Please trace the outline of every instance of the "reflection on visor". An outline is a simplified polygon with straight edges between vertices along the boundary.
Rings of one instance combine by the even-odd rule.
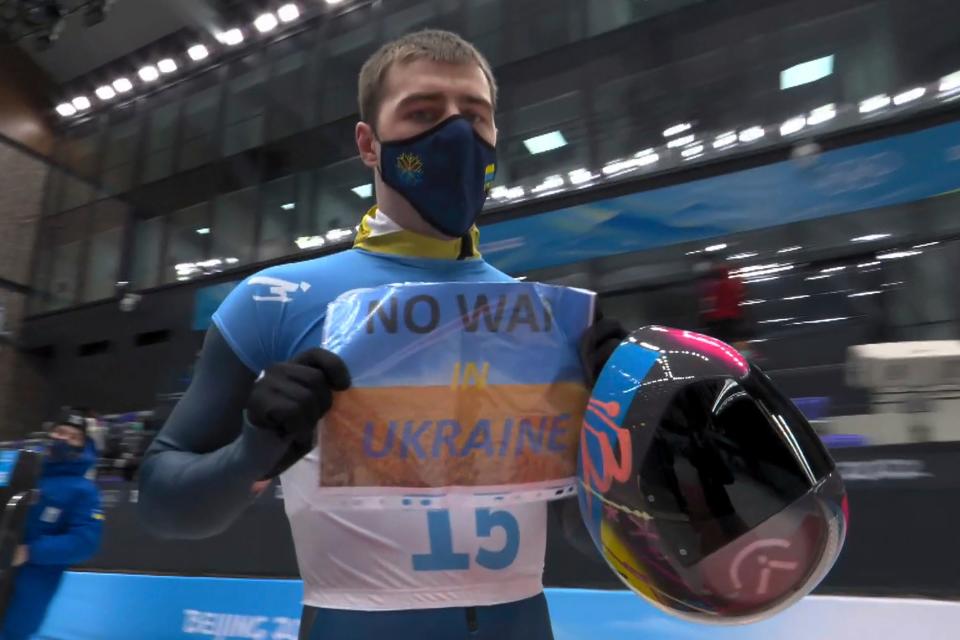
[[[581,436],[581,506],[587,525],[606,560],[630,588],[669,612],[702,621],[746,621],[772,614],[807,594],[823,577],[838,555],[845,529],[844,492],[832,460],[800,412],[772,384],[758,368],[741,366],[740,356],[731,356],[727,345],[686,332],[653,328],[638,331],[615,352],[597,383]]]

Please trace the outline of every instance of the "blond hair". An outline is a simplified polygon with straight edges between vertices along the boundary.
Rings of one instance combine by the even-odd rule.
[[[383,86],[386,75],[392,65],[396,63],[407,63],[421,59],[450,64],[466,64],[475,63],[480,67],[489,84],[491,102],[495,108],[497,97],[497,87],[489,62],[474,46],[456,34],[448,31],[438,30],[422,30],[402,37],[384,45],[367,60],[361,69],[358,80],[358,100],[361,120],[375,127],[376,121],[383,97]]]

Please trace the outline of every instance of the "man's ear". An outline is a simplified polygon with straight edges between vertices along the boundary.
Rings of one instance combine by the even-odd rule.
[[[361,160],[368,168],[375,169],[379,166],[379,161],[376,136],[371,126],[364,122],[358,122],[355,129],[355,136],[358,150]]]

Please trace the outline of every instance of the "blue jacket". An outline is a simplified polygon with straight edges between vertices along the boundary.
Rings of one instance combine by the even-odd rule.
[[[100,543],[103,519],[97,486],[84,476],[96,460],[96,453],[92,442],[88,441],[85,451],[78,459],[64,462],[45,461],[39,486],[40,494],[38,502],[31,508],[23,541],[29,548],[28,562],[17,569],[14,587],[0,634],[0,640],[17,640],[30,637],[42,623],[48,606],[56,592],[63,574],[70,566],[82,563],[94,555]]]

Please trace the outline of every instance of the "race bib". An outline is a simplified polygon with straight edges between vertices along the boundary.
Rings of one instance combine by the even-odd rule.
[[[395,285],[347,292],[328,307],[323,347],[342,356],[352,375],[352,389],[338,395],[318,432],[320,457],[319,498],[328,508],[436,508],[451,504],[505,504],[558,498],[573,494],[580,426],[589,394],[578,355],[577,343],[593,317],[594,294],[585,291],[531,283],[460,283]]]

